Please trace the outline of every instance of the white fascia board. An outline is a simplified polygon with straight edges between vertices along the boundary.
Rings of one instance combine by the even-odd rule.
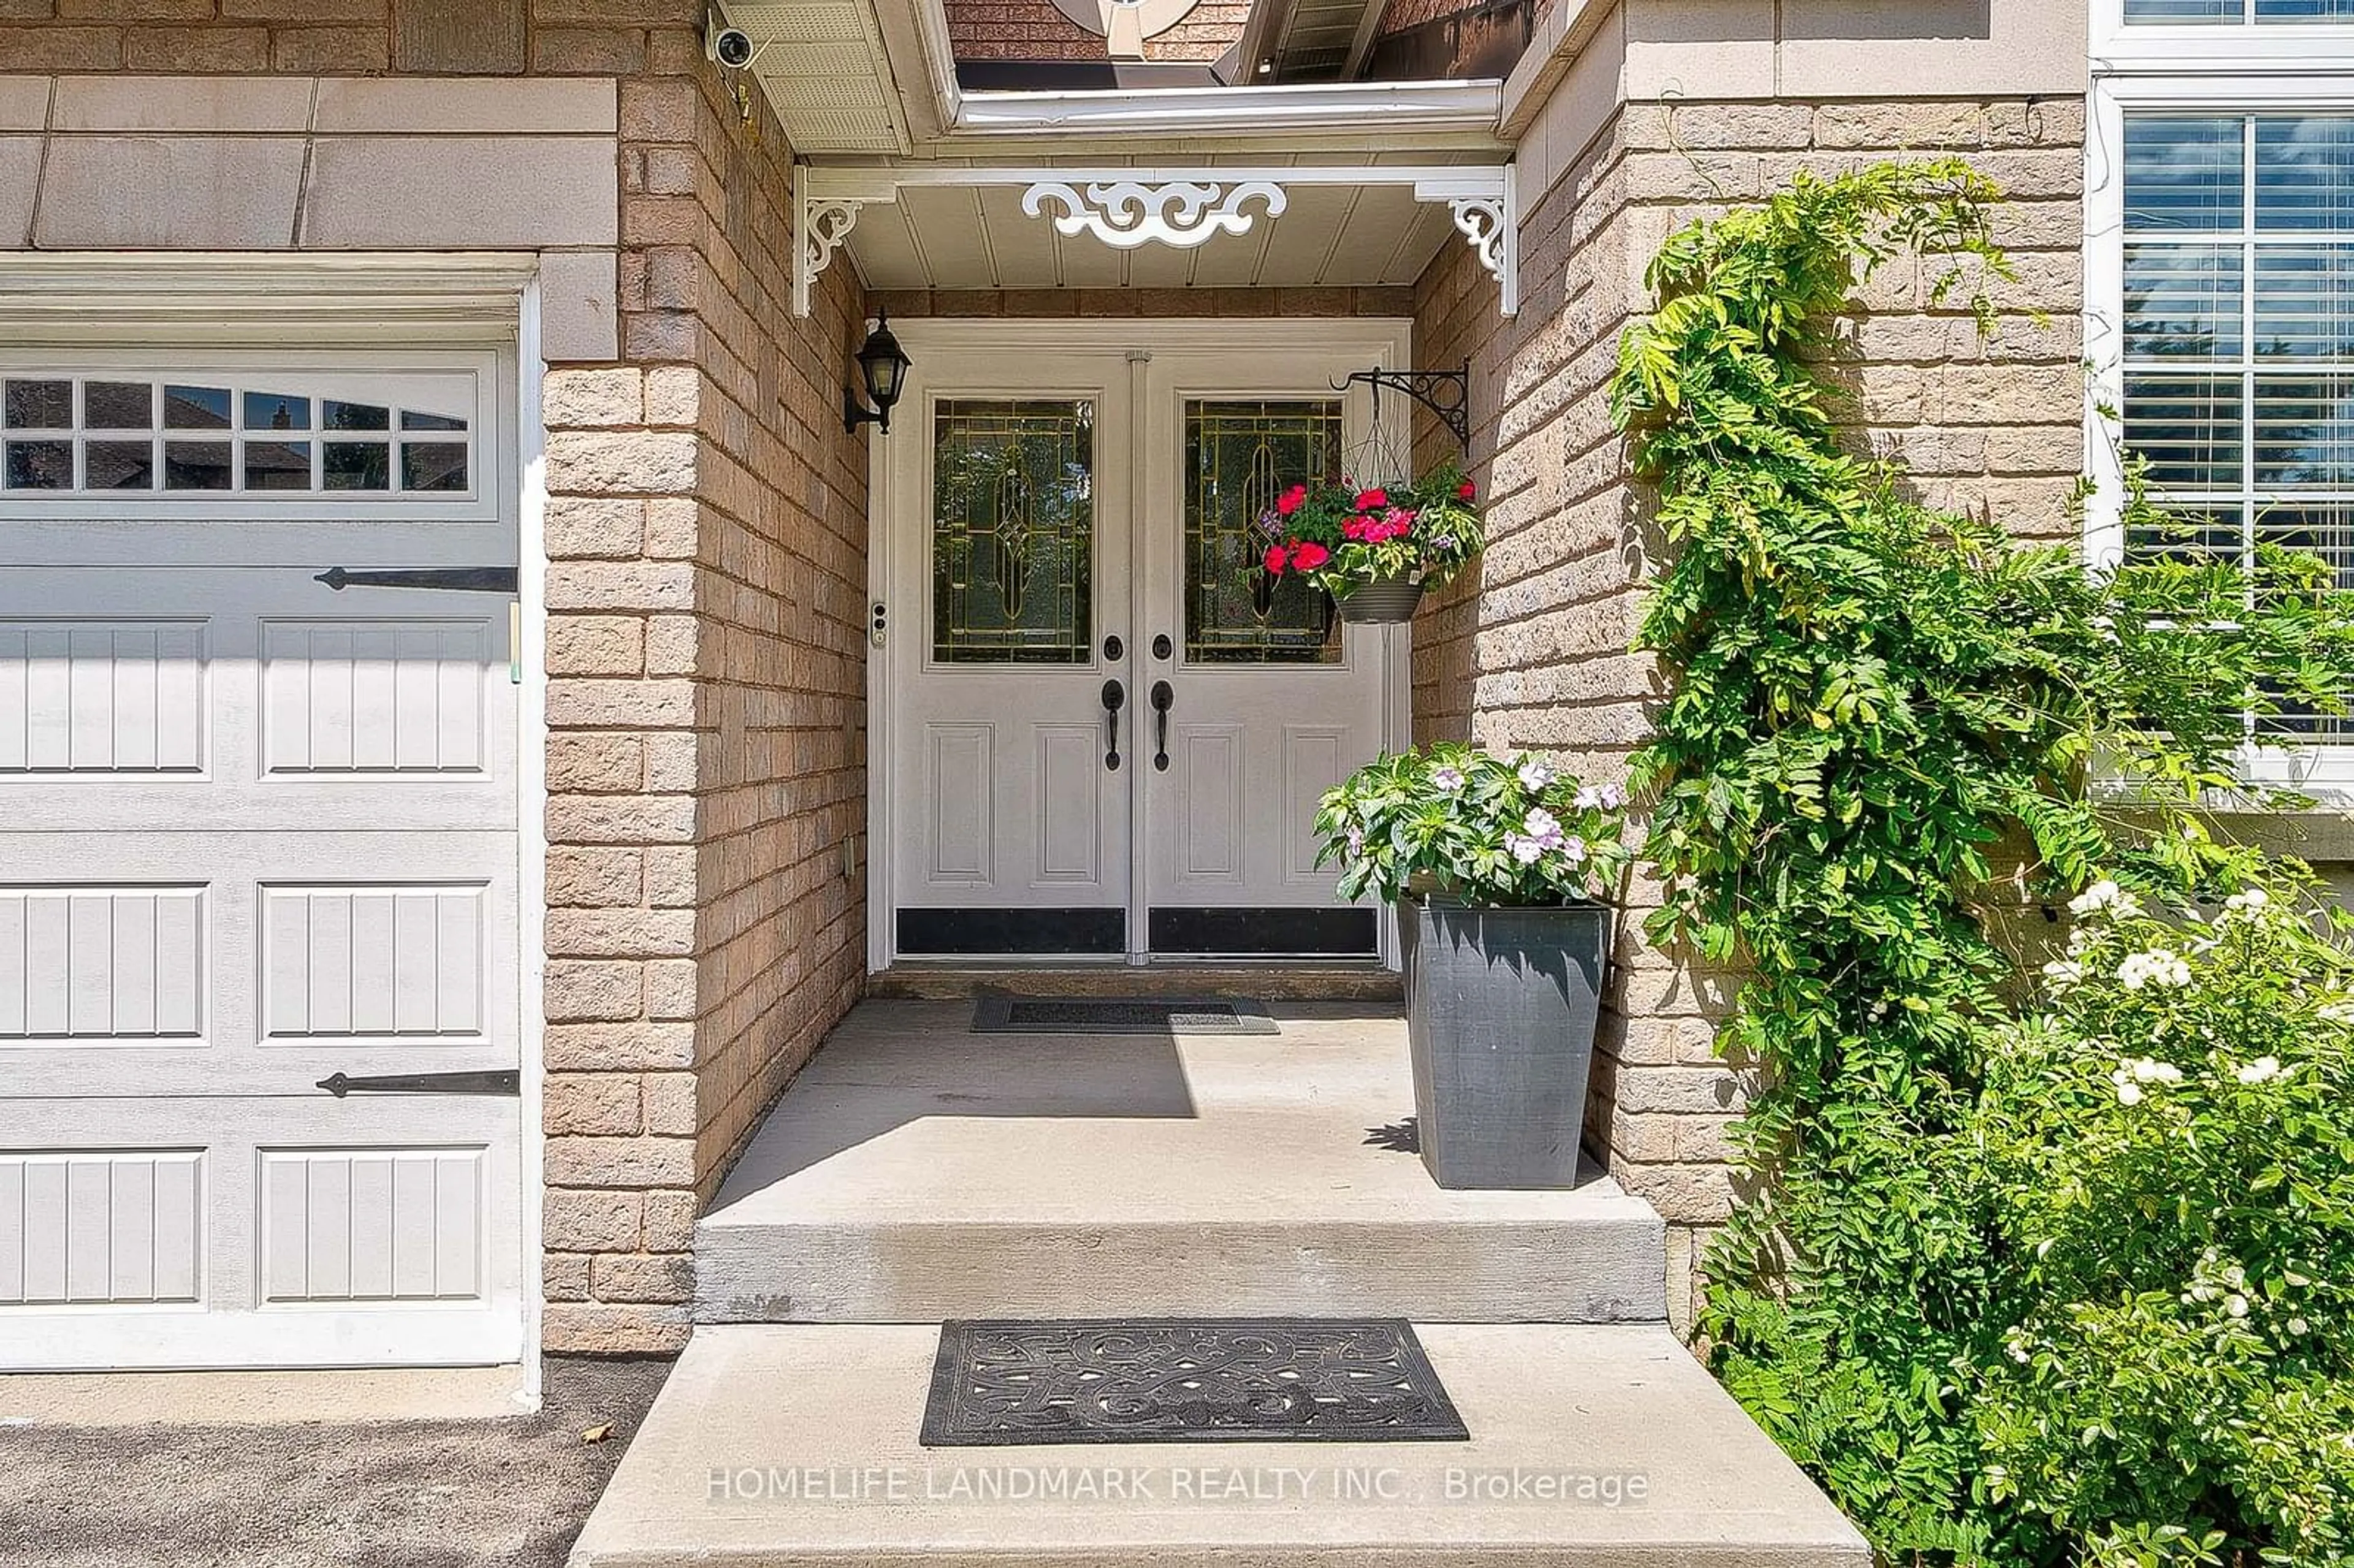
[[[875,22],[912,139],[919,144],[934,141],[954,125],[961,94],[955,80],[952,48],[947,32],[944,9],[938,0],[874,0]]]
[[[960,95],[949,140],[1065,132],[1135,137],[1252,136],[1281,132],[1362,132],[1406,127],[1493,133],[1503,98],[1500,80],[1350,83],[1072,91],[965,92]]]

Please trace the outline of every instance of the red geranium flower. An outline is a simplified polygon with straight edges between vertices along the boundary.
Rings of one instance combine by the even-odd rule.
[[[1342,524],[1341,529],[1344,538],[1353,541],[1363,541],[1374,520],[1363,515],[1354,515]]]
[[[1377,511],[1386,507],[1389,502],[1385,491],[1378,487],[1362,492],[1356,496],[1354,503],[1357,510],[1363,512]]]
[[[1264,558],[1265,570],[1271,576],[1281,576],[1292,553],[1284,545],[1270,546]]]
[[[1278,499],[1276,509],[1278,514],[1287,517],[1292,514],[1303,504],[1306,498],[1307,489],[1304,484],[1295,484]]]
[[[1457,493],[1459,499],[1468,502],[1475,499],[1477,492],[1475,483],[1467,477],[1458,487]]]
[[[1312,541],[1299,543],[1293,548],[1292,558],[1294,566],[1300,571],[1312,571],[1329,562],[1331,553],[1325,546]]]

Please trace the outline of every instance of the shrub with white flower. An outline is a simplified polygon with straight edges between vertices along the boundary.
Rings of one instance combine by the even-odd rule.
[[[2187,964],[2172,951],[2164,948],[2127,954],[2118,966],[2116,979],[2127,991],[2138,991],[2148,985],[2174,988],[2188,985],[2190,978]]]
[[[2354,951],[2341,916],[2324,917],[2306,887],[2285,883],[2233,893],[2212,920],[2158,916],[2111,883],[2079,898],[2070,957],[2047,969],[2042,1010],[1994,1032],[1987,1082],[1962,1145],[1984,1150],[1978,1202],[2003,1255],[2030,1260],[1972,1372],[1974,1423],[1987,1453],[1989,1492],[2050,1516],[2090,1542],[2081,1568],[2182,1568],[2232,1561],[2301,1565],[2354,1564]]]
[[[1398,898],[1412,888],[1480,905],[1542,905],[1609,896],[1629,859],[1623,790],[1615,784],[1586,785],[1538,757],[1496,754],[1459,743],[1442,744],[1378,758],[1325,794],[1313,826],[1320,841],[1319,864],[1339,863],[1341,895]]]

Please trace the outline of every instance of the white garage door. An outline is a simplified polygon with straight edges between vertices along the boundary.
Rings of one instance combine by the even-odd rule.
[[[493,353],[174,357],[0,358],[0,1364],[37,1367],[440,1364],[514,1361],[520,1353],[516,764],[511,620],[515,556],[510,363]]]

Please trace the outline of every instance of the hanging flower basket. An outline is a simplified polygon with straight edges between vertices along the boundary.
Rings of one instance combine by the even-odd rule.
[[[1335,603],[1341,619],[1352,623],[1395,624],[1411,621],[1424,594],[1424,582],[1410,576],[1399,575],[1360,581]]]
[[[1411,620],[1424,592],[1447,581],[1482,547],[1483,536],[1475,485],[1450,464],[1409,485],[1360,487],[1348,480],[1293,485],[1258,522],[1269,543],[1258,566],[1271,581],[1290,574],[1302,575],[1332,596],[1343,621],[1397,624]]]

